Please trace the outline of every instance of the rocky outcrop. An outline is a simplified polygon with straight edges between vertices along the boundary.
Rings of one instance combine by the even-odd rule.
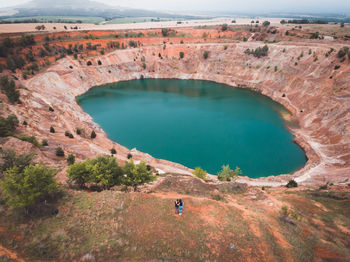
[[[305,150],[308,160],[306,166],[297,172],[276,177],[253,179],[242,177],[239,181],[257,185],[276,185],[285,184],[287,180],[293,177],[300,183],[308,184],[323,183],[327,181],[336,182],[346,182],[350,177],[350,94],[349,86],[350,80],[350,66],[348,60],[341,64],[334,53],[326,58],[325,53],[332,47],[338,50],[342,45],[330,44],[281,42],[269,45],[269,56],[258,59],[251,55],[243,54],[247,48],[255,48],[263,44],[255,41],[229,44],[189,44],[169,45],[163,50],[163,45],[149,46],[134,49],[118,50],[103,56],[89,58],[92,62],[92,66],[87,66],[85,61],[74,60],[69,57],[60,60],[45,71],[22,83],[25,88],[21,90],[23,105],[7,106],[7,112],[15,112],[21,121],[26,120],[29,125],[21,127],[21,131],[34,135],[40,139],[47,138],[49,142],[49,150],[59,146],[63,147],[65,151],[74,153],[79,160],[101,154],[109,154],[111,148],[116,148],[118,161],[124,161],[130,150],[108,139],[107,135],[75,101],[75,97],[88,91],[91,87],[114,82],[139,78],[165,78],[198,79],[220,82],[234,87],[249,88],[268,96],[285,106],[292,113],[293,119],[298,120],[299,126],[291,128],[297,143]],[[142,160],[164,172],[190,174],[190,169],[178,164],[163,160],[156,159],[149,155],[133,149],[131,152],[136,160]],[[75,134],[76,127],[84,130],[85,136]],[[75,138],[71,139],[64,135],[65,130],[73,133]],[[97,136],[94,140],[89,138],[92,130],[96,130]],[[143,70],[141,57],[145,57],[147,68]],[[203,59],[203,51],[209,51],[209,59]],[[185,53],[184,59],[178,59],[180,50]],[[56,133],[49,133],[50,126],[54,126]],[[342,66],[337,71],[333,68],[338,63]],[[50,105],[54,112],[49,111]],[[103,64],[98,66],[98,60]]]

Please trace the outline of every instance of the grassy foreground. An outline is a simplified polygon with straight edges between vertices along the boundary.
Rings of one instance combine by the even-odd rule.
[[[263,191],[259,188],[249,188],[242,192],[230,192],[223,188],[207,185],[195,178],[185,177],[167,176],[150,190],[137,193],[126,193],[118,191],[89,192],[65,189],[63,197],[56,203],[50,203],[42,208],[40,212],[30,217],[23,217],[22,213],[13,212],[1,206],[0,217],[0,245],[25,261],[148,261],[152,260],[171,261],[350,261],[350,195],[349,188],[324,191],[275,188],[269,188]],[[180,196],[184,201],[184,216],[174,216],[173,201]],[[11,261],[8,256],[0,249],[0,261]],[[285,218],[281,214],[282,205],[288,206],[289,213]],[[56,206],[60,212],[55,216],[50,213]]]

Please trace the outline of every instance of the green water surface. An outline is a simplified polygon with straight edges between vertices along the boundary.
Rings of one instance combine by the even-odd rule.
[[[95,121],[103,128],[111,139],[131,149],[135,147],[139,150],[150,154],[155,157],[180,163],[191,168],[199,166],[212,174],[216,174],[223,164],[229,164],[232,168],[239,166],[245,175],[253,178],[258,177],[290,173],[304,166],[307,158],[301,148],[292,141],[293,136],[286,128],[284,120],[279,113],[285,109],[267,97],[251,91],[232,87],[208,81],[161,79],[144,79],[116,83],[93,88],[85,94],[77,98],[84,111],[91,115]]]

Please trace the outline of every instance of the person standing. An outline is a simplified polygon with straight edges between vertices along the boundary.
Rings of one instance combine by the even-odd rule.
[[[182,215],[183,209],[183,202],[181,198],[179,201],[179,215]]]
[[[179,199],[176,199],[175,204],[175,215],[178,214],[179,214]]]

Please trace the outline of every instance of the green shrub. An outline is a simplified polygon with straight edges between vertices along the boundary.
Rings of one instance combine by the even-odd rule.
[[[227,30],[228,29],[228,25],[227,24],[223,24],[221,28],[221,29],[223,32]]]
[[[24,153],[19,155],[18,156],[14,150],[2,150],[0,147],[0,155],[2,164],[1,164],[0,168],[1,172],[0,173],[0,177],[2,176],[2,172],[3,172],[13,167],[17,167],[18,168],[21,173],[25,167],[31,164],[32,160],[35,155],[35,153],[30,153],[28,154]]]
[[[315,32],[311,34],[313,35],[310,36],[310,39],[318,39],[319,37],[319,32]]]
[[[221,181],[233,181],[237,179],[238,175],[242,174],[242,172],[239,167],[236,167],[236,169],[234,171],[230,169],[229,165],[224,165],[223,164],[222,169],[218,174],[218,179]]]
[[[204,51],[203,56],[204,59],[207,59],[209,56],[209,52],[208,51]]]
[[[267,27],[271,24],[270,23],[269,21],[265,21],[261,24],[265,27]]]
[[[137,165],[134,164],[133,160],[130,161],[125,163],[125,165],[122,170],[123,170],[123,172],[126,176],[124,179],[123,183],[126,185],[136,186],[145,183],[149,182],[153,180],[152,172],[147,169],[147,165],[143,162]]]
[[[69,154],[67,158],[67,161],[68,165],[73,165],[75,162],[75,156],[73,154]]]
[[[181,60],[182,59],[184,58],[184,52],[180,51],[182,52],[179,52],[179,56]]]
[[[96,134],[94,130],[91,132],[90,138],[91,136],[91,140],[92,139],[96,138]]]
[[[200,168],[201,167],[196,167],[195,170],[192,171],[193,174],[197,177],[204,180],[206,179],[207,172]]]
[[[119,166],[115,158],[111,156],[100,156],[94,159],[88,159],[80,163],[76,163],[70,166],[67,171],[69,179],[80,187],[84,187],[86,183],[93,183],[97,185],[101,185],[104,190],[116,185],[122,185],[137,186],[137,185],[152,181],[154,177],[153,178],[152,172],[147,169],[147,165],[142,161],[139,165],[135,165],[133,161],[126,162],[124,167]]]
[[[86,159],[86,161],[79,163],[75,163],[69,167],[67,171],[67,175],[69,179],[69,181],[71,181],[75,183],[81,188],[82,188],[86,185],[84,184],[87,183],[91,181],[92,180],[91,177],[92,169],[90,166],[88,169],[88,162]]]
[[[44,146],[48,146],[48,140],[47,139],[43,139],[41,143],[43,147]]]
[[[92,64],[92,62],[91,61],[87,61],[87,66],[91,66]]]
[[[0,117],[0,137],[3,137],[12,136],[15,130],[19,123],[18,119],[17,119],[16,115],[12,114],[6,118]]]
[[[57,147],[55,151],[56,155],[56,156],[60,157],[64,157],[65,154],[63,149],[61,147]]]
[[[98,61],[98,65],[102,65],[102,63],[99,59]]]
[[[25,62],[21,55],[9,55],[6,60],[7,66],[10,71],[15,72],[16,69],[22,69],[25,64]]]
[[[50,133],[55,133],[55,131],[54,127],[51,126],[50,129]]]
[[[336,70],[340,68],[340,65],[335,65],[334,70]]]
[[[216,195],[212,195],[212,199],[218,201],[223,201],[226,199],[224,197],[218,194],[214,194]]]
[[[77,134],[80,135],[82,134],[82,129],[81,128],[77,128],[76,131]]]
[[[129,42],[129,46],[133,48],[136,48],[137,46],[137,42],[133,40],[130,40]]]
[[[117,152],[115,148],[113,148],[110,150],[112,155],[118,154],[117,153]]]
[[[327,58],[334,50],[334,48],[330,48],[330,49],[325,55]]]
[[[281,207],[281,213],[280,211],[281,215],[282,216],[287,217],[289,215],[288,208],[289,210],[288,206],[284,205]]]
[[[10,103],[20,102],[19,98],[20,96],[20,94],[16,87],[14,80],[9,81],[8,76],[2,76],[0,79],[1,90],[8,98]]]
[[[162,28],[161,32],[163,37],[167,37],[169,35],[170,31],[170,29],[168,28]]]
[[[16,166],[7,170],[4,175],[4,178],[0,185],[1,185],[1,190],[4,197],[7,205],[16,208],[26,208],[27,212],[30,207],[32,207],[39,201],[41,201],[49,197],[53,194],[59,191],[57,184],[54,178],[56,171],[45,166],[41,164],[35,165],[29,165],[24,168],[23,172]]]
[[[28,142],[36,146],[36,147],[40,147],[41,145],[37,140],[35,137],[36,136],[31,136],[23,134],[24,135],[16,135],[16,138],[20,139],[20,140]]]
[[[255,57],[259,58],[265,56],[269,55],[268,54],[268,51],[269,49],[267,45],[264,45],[266,46],[256,48],[255,50],[251,49],[253,50],[247,49],[245,50],[245,54],[251,55],[251,54]]]
[[[291,188],[298,187],[298,186],[297,182],[293,179],[294,180],[290,180],[287,184],[286,187],[289,188]]]
[[[145,70],[147,66],[146,67],[146,63],[143,63],[142,66],[144,70]]]
[[[342,58],[346,56],[346,53],[347,55],[349,51],[349,47],[342,47],[338,52],[337,54],[338,58]]]

